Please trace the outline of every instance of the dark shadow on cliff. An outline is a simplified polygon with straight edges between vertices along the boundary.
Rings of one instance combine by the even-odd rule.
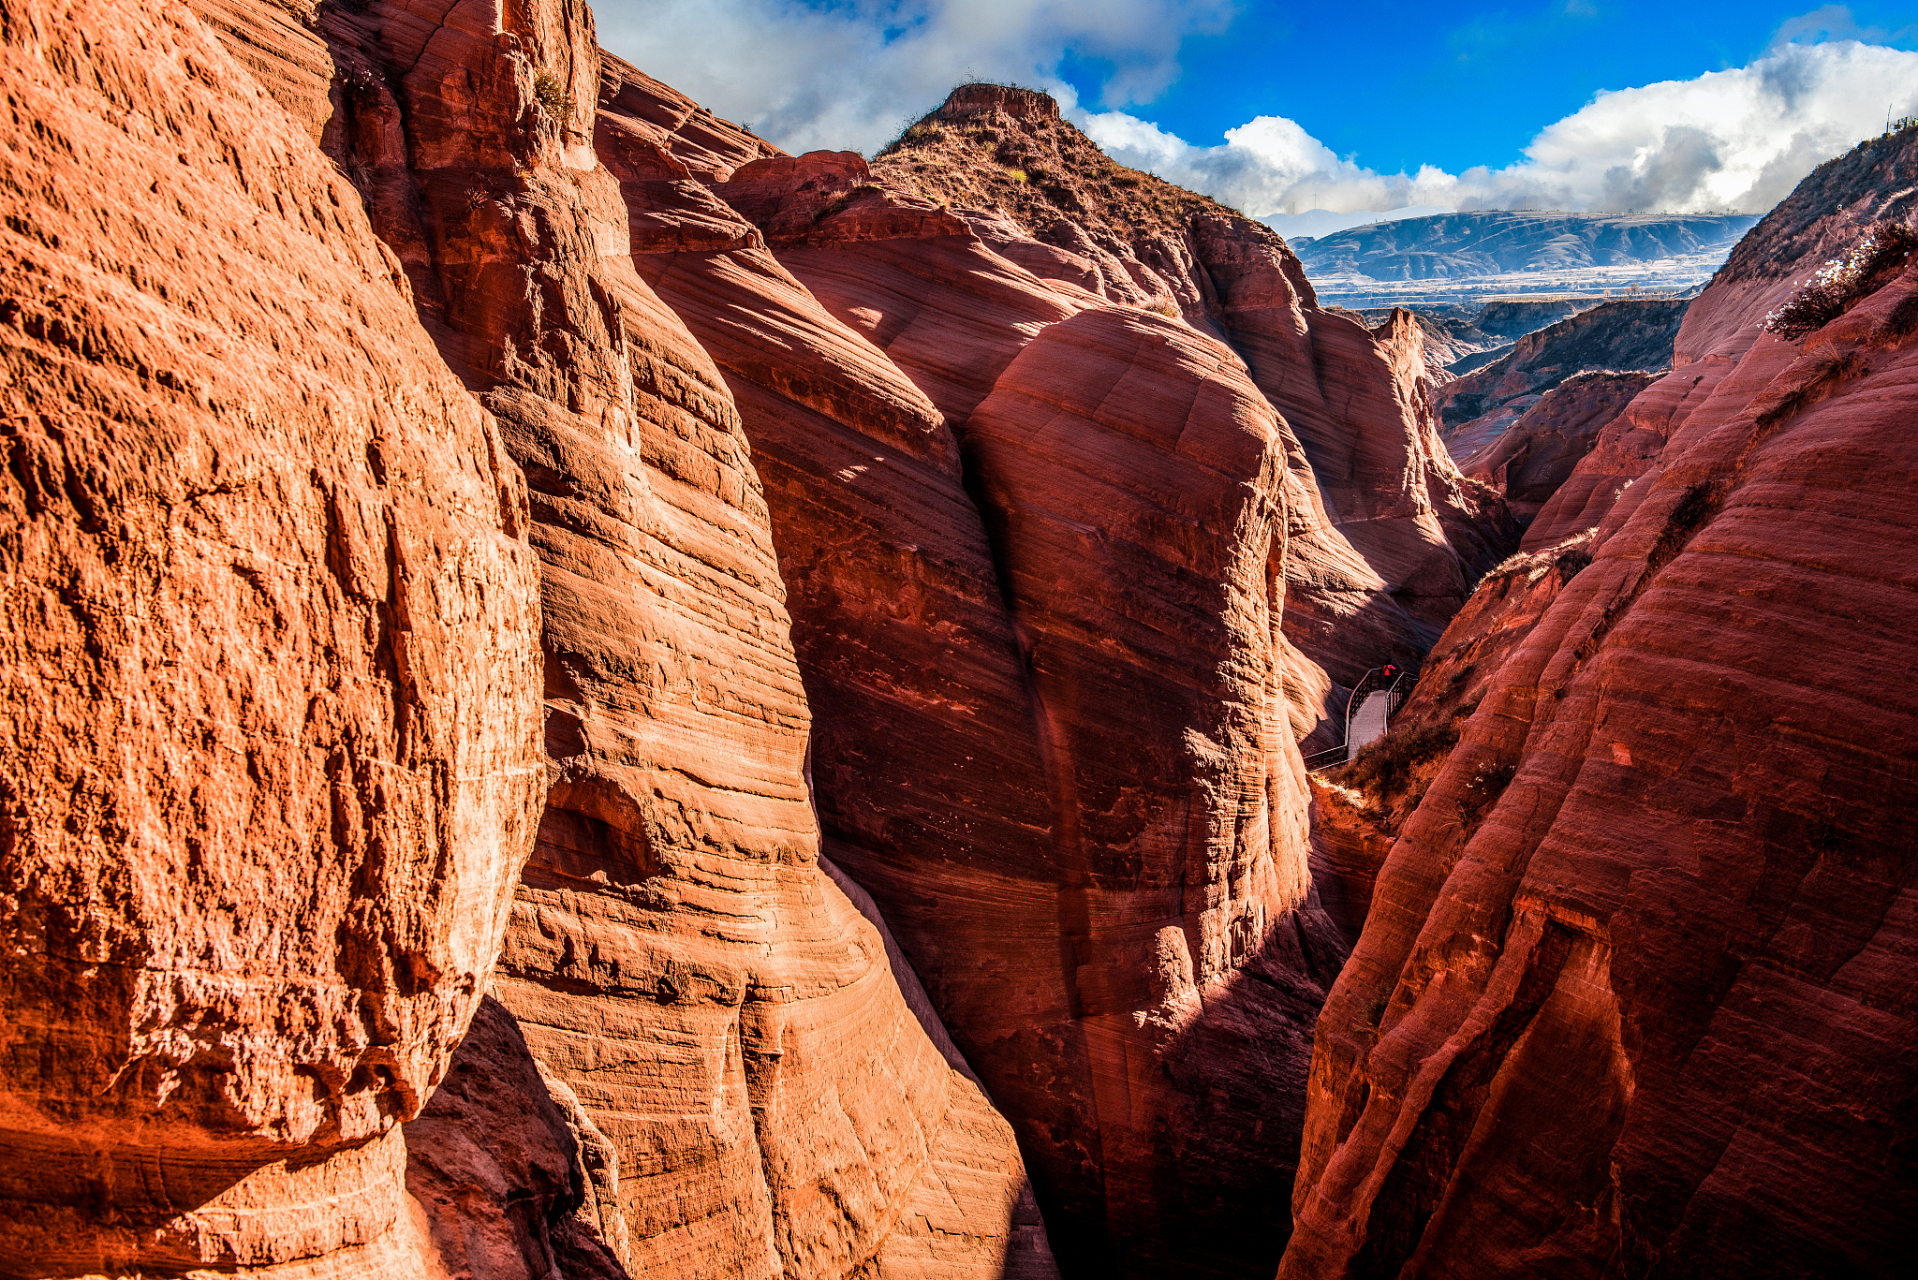
[[[407,1189],[425,1211],[433,1240],[449,1271],[501,1280],[542,1280],[558,1274],[573,1280],[626,1280],[629,1273],[619,1257],[625,1246],[625,1225],[617,1204],[618,1158],[612,1146],[592,1124],[565,1086],[544,1077],[510,1012],[490,996],[484,998],[438,1089],[416,1118],[404,1126],[408,1149]]]
[[[1203,994],[1203,1012],[1178,1032],[1158,1062],[1183,1106],[1156,1116],[1152,1136],[1159,1179],[1150,1196],[1161,1217],[1159,1256],[1128,1258],[1127,1274],[1163,1277],[1270,1280],[1291,1233],[1291,1197],[1299,1156],[1317,1016],[1349,952],[1344,936],[1321,904],[1316,884],[1304,904],[1272,925],[1264,941],[1231,974]],[[1236,1133],[1241,1142],[1217,1140]]]

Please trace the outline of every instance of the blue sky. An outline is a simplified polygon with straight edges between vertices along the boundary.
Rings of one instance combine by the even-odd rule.
[[[1216,143],[1227,130],[1261,114],[1288,116],[1336,152],[1380,171],[1394,172],[1428,163],[1450,170],[1511,164],[1541,128],[1578,110],[1598,93],[1744,66],[1764,54],[1780,35],[1801,40],[1859,35],[1902,49],[1918,48],[1918,0],[1896,5],[1861,3],[1821,11],[1804,3],[1583,0],[1502,4],[1368,3],[1242,4],[1225,31],[1186,35],[1179,52],[1180,76],[1163,95],[1129,110],[1192,142]],[[1113,64],[1068,53],[1058,72],[1088,104],[1100,103]]]
[[[1813,167],[1883,128],[1885,112],[1918,114],[1918,1],[1829,5],[1620,0],[1528,0],[1500,5],[1379,3],[1284,5],[1241,0],[596,0],[601,43],[717,111],[793,151],[827,148],[871,152],[968,77],[1019,82],[1053,90],[1070,117],[1118,159],[1211,194],[1256,217],[1412,207],[1761,212]]]

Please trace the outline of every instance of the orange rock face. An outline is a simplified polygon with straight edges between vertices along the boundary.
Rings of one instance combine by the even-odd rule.
[[[1198,326],[1120,302],[1097,268],[1073,268],[1005,210],[942,209],[903,175],[844,153],[762,158],[713,174],[710,188],[736,212],[731,226],[693,191],[665,184],[659,156],[676,154],[650,82],[608,66],[597,139],[628,203],[637,268],[721,366],[763,477],[814,721],[809,769],[830,855],[878,900],[953,1036],[1019,1130],[1063,1265],[1090,1274],[1254,1274],[1274,1266],[1286,1223],[1272,1212],[1289,1182],[1306,1028],[1344,943],[1308,894],[1303,790],[1288,740],[1312,731],[1331,681],[1287,639],[1298,582],[1311,599],[1297,619],[1324,652],[1376,642],[1408,655],[1430,640],[1333,522],[1303,446],[1200,307]],[[1349,327],[1338,348],[1395,445],[1363,445],[1392,494],[1362,509],[1375,524],[1398,511],[1432,560],[1449,568],[1455,604],[1464,586],[1431,495],[1462,486],[1430,428],[1416,337]],[[1246,317],[1303,331],[1318,313],[1277,237],[1224,223],[1185,247],[1185,286],[1199,298],[1202,243],[1239,253],[1272,284],[1234,292]],[[988,94],[950,108],[956,119],[1047,124],[1043,109],[1014,115]],[[1334,448],[1339,428],[1316,380],[1296,393]],[[1315,361],[1309,332],[1269,359],[1278,386],[1288,360]]]
[[[12,3],[0,19],[0,54],[14,111],[34,124],[10,132],[1,293],[0,582],[4,582],[0,853],[0,993],[8,1067],[0,1093],[0,1267],[8,1275],[222,1271],[419,1275],[423,1244],[403,1191],[400,1128],[432,1094],[488,980],[538,813],[538,616],[523,483],[489,418],[447,370],[417,321],[405,277],[313,140],[182,7]]]
[[[1293,1236],[1280,1275],[1896,1275],[1906,1267],[1918,1202],[1909,1162],[1918,1016],[1909,975],[1918,929],[1908,815],[1917,801],[1918,703],[1885,674],[1911,666],[1918,620],[1908,546],[1918,519],[1918,444],[1896,424],[1918,385],[1918,271],[1911,268],[1800,344],[1758,333],[1756,323],[1861,215],[1909,217],[1915,145],[1909,132],[1867,144],[1815,175],[1753,231],[1685,320],[1690,361],[1643,395],[1671,405],[1708,369],[1712,388],[1673,420],[1659,458],[1604,515],[1591,564],[1570,578],[1506,661],[1381,870],[1367,926],[1320,1019]]]
[[[662,98],[654,116],[699,132],[697,149],[638,116],[600,128],[611,170],[586,146],[601,76],[584,7],[553,2],[510,15],[504,32],[422,23],[391,5],[326,19],[343,66],[367,61],[371,96],[343,107],[339,127],[349,162],[363,165],[386,231],[414,271],[444,347],[495,413],[532,489],[533,543],[542,556],[548,793],[537,845],[513,912],[496,987],[539,1067],[569,1090],[618,1160],[616,1198],[633,1272],[699,1276],[999,1275],[1020,1243],[1027,1274],[1047,1275],[1050,1260],[1021,1219],[1025,1174],[1010,1131],[972,1079],[947,1059],[904,998],[882,937],[816,864],[818,838],[804,775],[809,713],[791,643],[767,512],[732,397],[709,356],[634,270],[623,187],[655,192],[666,208],[692,208],[673,244],[744,243],[733,215],[689,186],[688,174],[717,175],[747,144]]]
[[[156,18],[131,5],[12,6],[0,31],[10,89],[42,125],[18,137],[4,312],[6,351],[8,740],[0,876],[12,957],[1,968],[14,1062],[0,1116],[0,1272],[485,1277],[646,1274],[809,1277],[1054,1275],[1012,1133],[964,1067],[897,952],[821,868],[803,768],[808,720],[763,501],[731,398],[710,358],[634,272],[622,194],[589,145],[600,65],[583,5],[354,4],[309,11],[243,0],[207,0]],[[666,104],[685,141],[661,160],[670,180],[763,152]],[[502,997],[460,1044],[503,946]]]

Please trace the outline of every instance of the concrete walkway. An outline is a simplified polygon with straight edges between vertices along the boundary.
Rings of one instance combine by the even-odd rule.
[[[1380,690],[1369,693],[1353,717],[1349,728],[1346,759],[1348,763],[1355,758],[1360,749],[1383,736],[1387,728],[1391,696],[1389,691]]]

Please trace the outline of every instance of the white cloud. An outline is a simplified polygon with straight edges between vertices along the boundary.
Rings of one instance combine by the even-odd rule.
[[[1219,145],[1198,147],[1119,107],[1152,99],[1177,77],[1180,42],[1191,33],[1224,29],[1235,0],[838,0],[815,7],[797,0],[597,0],[601,43],[730,119],[742,120],[787,149],[848,148],[870,153],[968,77],[1022,82],[1053,90],[1067,114],[1118,159],[1213,195],[1257,218],[1321,208],[1339,213],[1427,205],[1454,208],[1550,208],[1601,211],[1763,211],[1814,167],[1882,128],[1886,115],[1918,114],[1918,54],[1868,42],[1884,33],[1859,29],[1842,6],[1820,8],[1782,26],[1770,51],[1747,66],[1600,94],[1583,109],[1539,131],[1516,165],[1451,173],[1428,165],[1411,172],[1381,173],[1337,155],[1290,118],[1263,115],[1227,132]],[[1100,108],[1081,104],[1056,74],[1067,52],[1111,67]]]
[[[954,85],[973,77],[1041,85],[1052,80],[1067,50],[1111,66],[1103,97],[1110,107],[1152,100],[1174,81],[1180,41],[1190,33],[1222,30],[1233,14],[1233,0],[848,0],[818,8],[793,0],[596,0],[599,40],[607,48],[729,118],[749,122],[756,131],[793,151],[820,148],[875,150],[912,119],[938,105]]]
[[[1886,115],[1918,114],[1918,53],[1845,40],[1815,44],[1784,43],[1745,67],[1600,94],[1588,106],[1540,131],[1517,164],[1497,170],[1477,166],[1455,175],[1428,165],[1413,173],[1382,174],[1338,157],[1289,119],[1265,115],[1228,132],[1221,146],[1196,147],[1124,112],[1073,111],[1073,118],[1115,158],[1215,196],[1257,218],[1318,208],[1334,211],[1382,210],[1417,204],[1465,208],[1543,208],[1598,211],[1762,212],[1783,197],[1816,165],[1881,130]]]

